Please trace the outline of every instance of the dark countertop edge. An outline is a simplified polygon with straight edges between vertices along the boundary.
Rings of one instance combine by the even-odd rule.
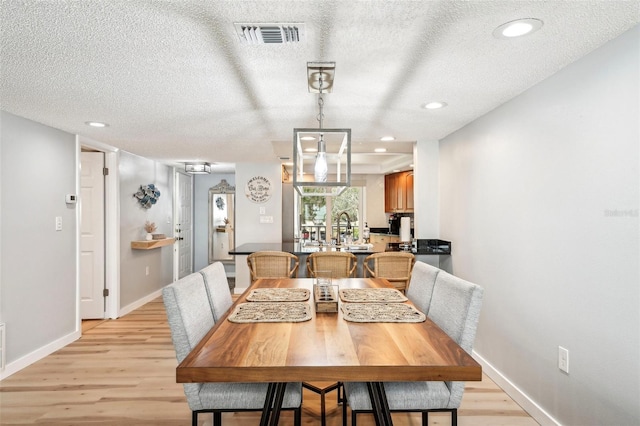
[[[262,251],[282,251],[291,253],[297,255],[307,255],[315,251],[307,250],[302,248],[300,243],[282,242],[284,243],[246,243],[228,251],[230,255],[248,255],[255,252]],[[373,250],[354,250],[348,252],[358,255],[367,255],[380,252],[393,251],[400,251],[398,250],[389,250],[389,247],[384,243],[374,244]],[[451,255],[450,251],[428,248],[420,248],[414,251],[410,250],[407,251],[417,255]]]
[[[246,243],[228,251],[230,255],[248,255],[255,252],[262,251],[281,251],[291,253],[297,255],[306,255],[318,251],[311,248],[303,248],[300,243],[282,242],[284,243]],[[384,243],[374,244],[374,247],[370,250],[359,250],[347,251],[356,255],[367,255],[385,251],[386,247]]]

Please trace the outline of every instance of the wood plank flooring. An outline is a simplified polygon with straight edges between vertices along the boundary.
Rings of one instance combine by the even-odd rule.
[[[177,364],[162,300],[158,298],[120,319],[94,322],[85,324],[81,339],[0,382],[0,425],[4,426],[29,424],[48,425],[189,425],[192,419],[181,384],[175,384],[175,368]],[[482,426],[489,425],[527,426],[538,424],[486,376],[482,382],[468,383],[458,417],[459,426]],[[319,425],[319,396],[305,389],[302,421],[304,425]],[[223,417],[224,426],[253,426],[259,423],[259,413],[225,413]],[[341,409],[336,403],[336,393],[327,394],[328,426],[342,425]],[[420,425],[420,414],[393,414],[394,424],[400,426]],[[451,424],[447,414],[431,414],[430,426]],[[374,425],[370,415],[359,415],[358,424],[364,426]],[[291,413],[284,412],[280,424],[284,426],[294,425]],[[211,415],[200,415],[199,425],[211,425]]]

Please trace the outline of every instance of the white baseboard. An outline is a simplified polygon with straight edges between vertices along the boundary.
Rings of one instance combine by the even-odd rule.
[[[23,369],[75,341],[81,337],[81,331],[77,330],[28,354],[17,360],[6,364],[4,370],[0,372],[0,381]]]
[[[476,361],[481,364],[484,373],[490,378],[508,395],[518,404],[542,426],[563,426],[556,420],[525,393],[514,384],[498,370],[479,354],[475,350],[471,353]]]
[[[118,317],[121,317],[139,308],[149,302],[153,300],[162,295],[162,288],[145,297],[134,302],[124,307],[119,310]]]

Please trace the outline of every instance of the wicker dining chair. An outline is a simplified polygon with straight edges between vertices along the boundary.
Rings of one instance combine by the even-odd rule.
[[[385,278],[400,291],[405,291],[409,285],[412,271],[415,261],[415,257],[412,253],[404,252],[382,252],[372,254],[365,258],[364,263],[364,270],[365,278],[367,276],[378,278]]]
[[[247,258],[247,262],[250,272],[252,283],[259,278],[286,278],[297,277],[299,262],[298,257],[290,253],[275,251],[261,251],[250,254]]]
[[[345,252],[314,252],[309,255],[306,262],[307,270],[307,276],[312,278],[317,277],[320,271],[326,271],[331,273],[331,278],[349,278],[353,277],[357,264],[357,258],[353,253]]]

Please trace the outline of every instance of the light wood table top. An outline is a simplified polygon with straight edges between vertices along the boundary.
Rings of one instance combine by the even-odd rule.
[[[210,331],[176,369],[176,378],[178,383],[227,382],[374,381],[480,381],[482,377],[481,366],[429,319],[422,323],[357,323],[344,320],[341,313],[315,313],[312,295],[310,302],[313,318],[309,321],[294,323],[232,323],[224,316]],[[302,287],[312,290],[313,279],[259,279],[235,303],[243,303],[247,294],[255,288]],[[389,281],[382,279],[354,278],[333,280],[342,288],[390,287]]]

